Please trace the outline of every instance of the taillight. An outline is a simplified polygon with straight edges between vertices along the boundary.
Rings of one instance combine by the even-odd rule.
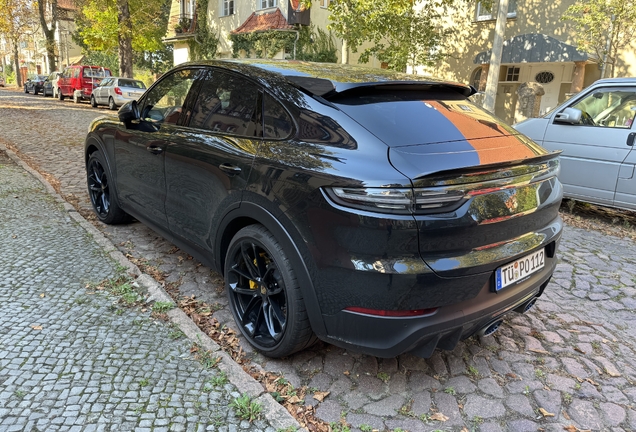
[[[345,207],[384,213],[399,214],[437,214],[453,211],[471,198],[541,182],[558,176],[560,169],[559,159],[555,158],[551,160],[479,172],[470,172],[436,178],[436,177],[417,179],[415,188],[378,188],[332,187],[324,189],[327,197],[335,203]]]
[[[333,201],[344,206],[367,210],[398,214],[408,214],[433,211],[447,211],[449,207],[456,207],[466,197],[462,191],[435,190],[436,188],[427,189],[369,188],[344,188],[335,187],[326,189],[327,193]]]
[[[411,310],[378,310],[359,307],[348,307],[344,310],[351,312],[367,315],[387,317],[414,317],[429,316],[435,314],[438,308],[423,309]]]
[[[118,87],[114,87],[114,92],[119,95],[122,95],[122,92],[120,88]]]

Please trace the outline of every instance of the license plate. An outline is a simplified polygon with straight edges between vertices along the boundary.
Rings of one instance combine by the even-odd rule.
[[[498,291],[525,278],[541,269],[545,266],[545,249],[542,249],[531,254],[516,260],[513,262],[501,267],[496,270],[496,281],[495,290]]]

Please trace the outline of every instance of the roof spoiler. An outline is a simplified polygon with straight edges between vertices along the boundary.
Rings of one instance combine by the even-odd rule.
[[[478,92],[473,86],[464,85],[457,83],[430,81],[400,81],[349,83],[343,84],[339,83],[335,84],[331,80],[305,76],[286,76],[287,81],[298,88],[312,95],[324,98],[357,89],[372,88],[386,88],[417,89],[442,89],[454,91],[466,97],[468,97]]]

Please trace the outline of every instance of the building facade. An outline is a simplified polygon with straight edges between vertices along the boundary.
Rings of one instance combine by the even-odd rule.
[[[523,82],[540,82],[546,92],[541,101],[540,114],[546,113],[572,94],[576,93],[601,77],[601,70],[596,56],[577,50],[575,41],[576,31],[572,24],[560,19],[566,10],[576,0],[509,0],[504,46],[499,73],[495,113],[510,124],[515,122],[514,114],[517,101],[517,90]],[[482,3],[460,2],[446,14],[443,25],[453,30],[447,44],[449,56],[433,68],[418,68],[416,72],[429,74],[448,79],[470,83],[480,90],[484,90],[488,73],[497,12],[496,7],[497,1],[493,1],[495,5],[492,9],[485,8]],[[616,76],[636,76],[636,45],[617,53]]]

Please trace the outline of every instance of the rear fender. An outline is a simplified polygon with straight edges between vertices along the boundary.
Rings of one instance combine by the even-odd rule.
[[[297,246],[298,242],[294,241],[291,233],[274,215],[264,208],[254,203],[243,201],[238,208],[230,210],[221,221],[215,245],[215,267],[223,275],[226,249],[236,229],[235,222],[240,221],[243,226],[247,220],[251,220],[262,225],[273,234],[283,247],[296,274],[303,297],[312,329],[319,338],[327,335],[320,308],[309,269],[306,263],[311,260],[310,255],[302,243]],[[293,229],[291,222],[286,221],[289,226]],[[295,238],[302,238],[297,233]]]

